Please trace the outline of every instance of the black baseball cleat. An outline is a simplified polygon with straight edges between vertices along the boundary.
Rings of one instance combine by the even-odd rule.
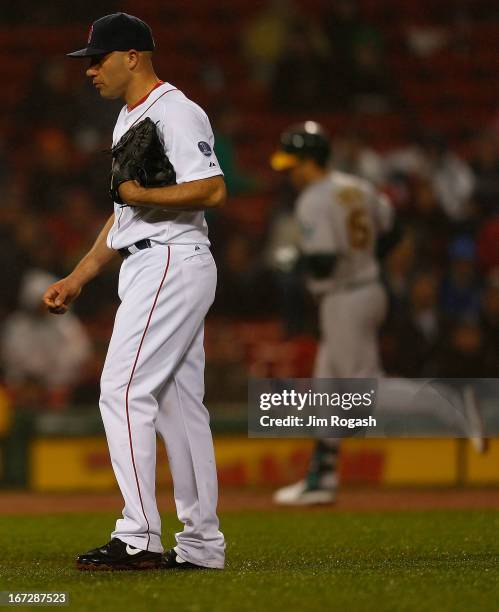
[[[162,561],[162,554],[143,550],[129,545],[117,538],[114,538],[104,546],[89,551],[78,556],[76,560],[76,567],[80,570],[103,571],[130,570],[142,570],[159,568]]]
[[[161,569],[181,569],[183,570],[188,569],[193,570],[198,569],[196,570],[211,569],[204,566],[197,565],[187,561],[178,555],[174,548],[163,554],[162,559],[161,565]]]

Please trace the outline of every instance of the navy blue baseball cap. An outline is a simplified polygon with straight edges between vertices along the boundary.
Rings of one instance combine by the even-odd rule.
[[[151,29],[145,22],[134,16],[122,12],[113,14],[107,15],[95,21],[90,28],[87,43],[87,47],[67,54],[68,56],[78,58],[104,55],[113,51],[126,51],[133,49],[140,51],[154,51],[155,45]]]

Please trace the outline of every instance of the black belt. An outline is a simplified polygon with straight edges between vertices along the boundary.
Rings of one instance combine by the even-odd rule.
[[[142,239],[131,245],[131,246],[118,249],[118,251],[123,258],[125,259],[129,256],[141,250],[147,249],[152,247],[151,239]]]

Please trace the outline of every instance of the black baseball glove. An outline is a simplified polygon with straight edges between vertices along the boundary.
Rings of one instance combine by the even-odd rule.
[[[129,129],[111,150],[112,160],[112,165],[110,183],[110,195],[114,202],[121,204],[125,204],[120,197],[118,189],[123,182],[134,180],[138,181],[143,187],[157,187],[171,185],[176,183],[176,173],[167,156],[155,123],[147,117]]]

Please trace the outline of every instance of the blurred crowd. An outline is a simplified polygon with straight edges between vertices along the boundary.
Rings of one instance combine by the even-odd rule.
[[[390,300],[390,312],[380,340],[386,372],[404,376],[495,377],[499,372],[499,120],[492,111],[484,125],[467,125],[464,116],[459,143],[446,134],[420,125],[403,141],[392,147],[379,147],[355,121],[357,114],[368,114],[375,123],[379,113],[395,112],[412,124],[411,111],[390,72],[383,29],[365,17],[354,0],[329,1],[320,21],[305,7],[285,0],[270,0],[243,20],[236,62],[256,97],[281,128],[283,116],[310,118],[341,115],[352,119],[332,132],[334,167],[369,179],[390,196],[401,222],[404,237],[383,263],[383,274]],[[69,405],[96,405],[100,372],[117,304],[117,265],[87,286],[71,313],[61,318],[48,314],[40,307],[40,298],[51,279],[67,274],[92,243],[113,207],[107,195],[111,133],[120,102],[102,102],[82,76],[82,66],[57,56],[43,58],[30,46],[23,53],[33,61],[34,76],[13,110],[3,111],[0,135],[0,179],[4,196],[0,214],[0,249],[3,273],[0,277],[1,377],[18,406],[60,410]],[[193,86],[202,87],[201,101],[213,121],[217,152],[231,194],[226,210],[207,216],[220,279],[217,297],[207,324],[207,400],[245,400],[247,375],[310,375],[316,338],[315,306],[305,291],[290,254],[297,238],[292,209],[296,194],[268,169],[268,144],[256,142],[250,125],[245,125],[245,110],[226,94],[234,87],[220,60],[207,60],[201,47],[196,50],[200,71]],[[457,53],[466,52],[466,32],[475,19],[497,18],[496,14],[473,15],[467,2],[457,2],[455,11],[431,27],[420,25],[403,32],[407,52],[431,60],[431,54],[445,46]],[[24,1],[12,5],[2,16],[1,31],[29,21],[42,25],[67,21],[60,10],[41,11],[39,2]],[[71,18],[84,23],[116,8],[113,2],[104,3],[98,15],[90,14],[84,3],[75,2]],[[277,138],[275,125],[268,131]]]

